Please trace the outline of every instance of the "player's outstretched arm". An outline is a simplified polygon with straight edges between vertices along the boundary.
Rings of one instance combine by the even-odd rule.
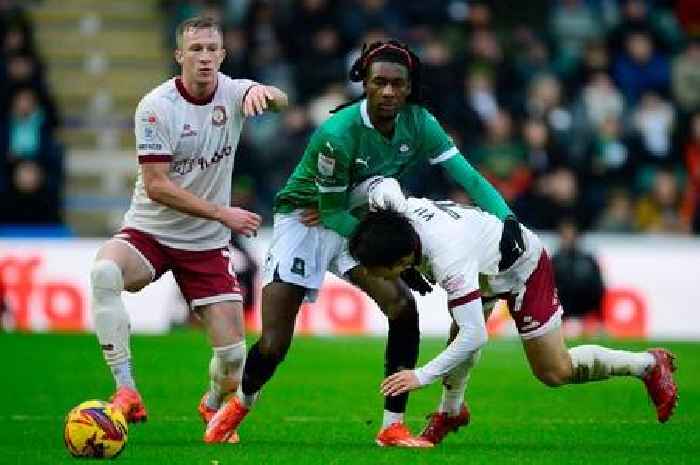
[[[145,163],[141,165],[144,185],[148,197],[152,200],[179,211],[187,214],[220,222],[237,234],[242,234],[248,236],[254,235],[261,222],[261,217],[255,213],[239,208],[217,205],[200,198],[173,183],[168,176],[169,163]]]
[[[503,220],[507,217],[514,215],[501,195],[482,175],[471,166],[461,154],[457,154],[442,162],[441,165],[450,175],[455,181],[463,187],[469,196],[479,207]]]
[[[243,102],[243,112],[246,117],[250,117],[262,114],[266,111],[271,111],[278,112],[284,110],[288,105],[288,95],[276,87],[259,84],[254,84],[248,91]]]
[[[474,352],[484,345],[488,339],[481,301],[477,291],[468,295],[476,295],[474,299],[452,308],[453,317],[459,328],[456,337],[441,353],[426,364],[414,370],[404,370],[390,375],[381,383],[380,392],[386,396],[396,396],[406,392],[420,388],[440,379],[466,360]]]

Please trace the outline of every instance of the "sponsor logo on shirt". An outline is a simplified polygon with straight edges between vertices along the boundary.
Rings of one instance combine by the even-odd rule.
[[[332,176],[334,172],[335,164],[335,160],[332,155],[334,151],[334,147],[327,140],[325,144],[328,149],[328,156],[322,152],[318,152],[318,157],[317,168],[320,175],[325,176]]]
[[[162,150],[162,144],[154,143],[148,143],[146,144],[138,144],[137,147],[138,150]]]
[[[181,135],[181,137],[188,137],[195,136],[197,135],[197,131],[193,130],[190,125],[191,124],[184,124],[183,129]]]
[[[226,111],[224,106],[214,106],[212,113],[212,124],[218,127],[222,126],[226,123],[227,119]]]
[[[152,126],[144,126],[143,131],[143,138],[146,140],[153,140],[153,139],[155,135],[155,128]]]
[[[203,171],[211,166],[218,164],[221,160],[231,155],[233,151],[231,146],[226,146],[221,151],[217,151],[209,158],[202,156],[189,158],[172,162],[170,166],[170,171],[180,175],[184,175],[189,173],[198,167]]]
[[[323,154],[324,153],[319,152],[318,157],[318,170],[320,175],[325,176],[332,176],[334,172],[335,164],[335,159]]]
[[[154,112],[150,111],[145,111],[139,115],[140,121],[143,123],[142,134],[143,139],[148,140],[152,140],[155,136],[155,127],[157,122],[157,118]]]

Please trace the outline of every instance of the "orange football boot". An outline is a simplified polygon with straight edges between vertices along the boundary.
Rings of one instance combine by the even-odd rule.
[[[114,408],[121,410],[126,420],[130,423],[145,422],[147,419],[147,414],[145,406],[139,393],[135,389],[125,386],[120,386],[110,400]]]
[[[395,422],[380,431],[377,436],[375,442],[382,447],[395,447],[418,448],[427,448],[434,447],[432,443],[424,439],[413,436],[405,424],[401,422]]]
[[[236,395],[233,395],[212,417],[209,421],[205,430],[204,439],[206,443],[232,442],[233,436],[238,440],[238,436],[236,430],[249,411],[241,402]]]

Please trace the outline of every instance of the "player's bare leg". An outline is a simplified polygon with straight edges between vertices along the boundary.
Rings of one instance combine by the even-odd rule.
[[[296,285],[280,282],[273,282],[264,286],[262,294],[262,332],[259,340],[251,347],[245,364],[241,386],[236,396],[232,396],[211,419],[205,433],[205,442],[221,442],[227,433],[237,428],[249,411],[263,386],[272,376],[278,365],[284,360],[292,340],[296,318],[306,290]]]
[[[145,421],[147,417],[146,411],[136,386],[132,371],[129,341],[129,317],[122,302],[121,293],[125,290],[133,292],[140,290],[153,279],[152,271],[147,262],[131,246],[114,239],[105,243],[98,253],[91,270],[91,310],[93,315],[97,337],[101,346],[104,357],[115,379],[116,392],[112,399],[114,406],[121,409],[129,422]]]
[[[378,305],[388,318],[389,328],[385,356],[385,377],[401,370],[415,368],[418,355],[419,337],[418,317],[415,300],[407,286],[400,280],[390,281],[363,273],[357,267],[349,272],[350,280],[369,295]],[[385,398],[383,421],[382,428],[378,435],[376,440],[379,445],[384,446],[417,447],[432,447],[432,443],[412,435],[404,423],[404,415],[408,399],[408,393],[397,396],[389,396]]]
[[[558,386],[566,384],[574,384],[605,380],[613,376],[633,376],[642,380],[645,384],[650,397],[656,408],[658,421],[663,422],[668,420],[677,402],[677,387],[672,376],[675,367],[672,354],[662,349],[653,349],[646,352],[633,352],[611,349],[596,345],[584,345],[567,349],[560,328],[556,328],[546,334],[532,339],[522,340],[529,363],[535,376],[548,386]]]
[[[195,309],[202,320],[213,349],[213,354],[209,365],[210,387],[200,402],[198,410],[206,425],[216,413],[227,396],[236,391],[240,384],[246,353],[245,336],[242,303],[238,301],[223,301],[202,306]],[[239,438],[236,431],[232,431],[224,440],[230,443],[239,443]]]

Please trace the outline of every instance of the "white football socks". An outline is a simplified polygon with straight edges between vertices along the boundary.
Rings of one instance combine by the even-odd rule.
[[[117,386],[127,386],[135,389],[135,382],[132,373],[129,344],[129,317],[122,302],[121,293],[124,289],[124,285],[121,270],[113,260],[99,259],[94,264],[91,271],[91,306],[97,337],[102,349],[104,357],[112,372]]]
[[[611,349],[595,345],[582,345],[570,349],[569,353],[572,361],[573,369],[572,383],[582,383],[607,379],[611,376],[631,376],[642,377],[648,368],[656,364],[653,356],[647,352],[631,352]]]
[[[441,402],[438,408],[438,412],[445,413],[449,416],[455,416],[459,415],[461,406],[464,401],[464,396],[466,385],[468,381],[471,368],[473,368],[480,358],[481,349],[473,352],[469,358],[455,368],[443,378],[443,386]]]
[[[399,413],[393,412],[386,410],[384,410],[382,426],[382,429],[387,427],[397,422],[402,423],[404,422],[404,413]]]
[[[213,409],[218,409],[223,399],[228,393],[235,392],[239,385],[244,365],[246,353],[246,344],[244,340],[227,346],[213,348],[213,353],[209,368],[210,383],[209,394],[206,402],[209,407]]]

